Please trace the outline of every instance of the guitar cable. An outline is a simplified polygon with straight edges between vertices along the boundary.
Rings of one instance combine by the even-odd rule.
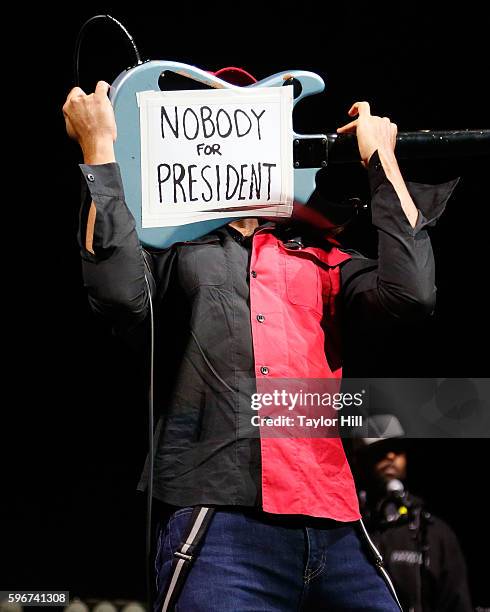
[[[132,36],[121,22],[110,15],[106,14],[99,14],[94,16],[93,16],[84,22],[80,29],[76,40],[73,61],[74,81],[76,86],[79,86],[79,60],[81,44],[84,38],[87,27],[96,21],[101,20],[114,23],[124,33],[126,38],[129,42],[135,55],[137,64],[135,65],[139,65],[143,63],[138,49]]]
[[[153,442],[154,432],[153,422],[154,418],[154,347],[155,342],[153,305],[149,281],[145,273],[145,278],[148,294],[150,321],[150,363],[148,397],[148,476],[146,506],[146,578],[147,603],[148,611],[151,612],[152,608],[151,584],[152,578],[152,510],[153,492],[154,446]]]
[[[152,589],[151,584],[153,571],[152,564],[152,515],[154,448],[153,440],[154,434],[154,337],[154,317],[151,290],[147,274],[145,272],[145,280],[148,293],[150,321],[150,366],[148,392],[148,478],[146,502],[146,557],[145,561],[146,569],[146,595],[148,612],[152,611]],[[113,23],[119,27],[129,41],[136,58],[137,66],[143,63],[134,39],[121,22],[107,14],[98,14],[85,21],[81,27],[77,36],[73,58],[73,73],[75,85],[80,87],[79,62],[81,45],[83,41],[87,27],[97,21],[102,20]],[[142,257],[146,265],[146,260]]]

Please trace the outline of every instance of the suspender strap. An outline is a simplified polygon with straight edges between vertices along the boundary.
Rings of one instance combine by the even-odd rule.
[[[165,590],[165,596],[162,608],[162,612],[171,612],[184,585],[185,581],[198,552],[198,548],[206,532],[210,522],[215,512],[215,508],[200,506],[196,506],[193,511],[187,527],[185,536],[181,544],[174,554],[172,566]]]

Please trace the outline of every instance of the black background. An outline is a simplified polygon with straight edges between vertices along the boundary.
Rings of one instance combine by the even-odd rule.
[[[307,69],[321,74],[328,84],[326,93],[303,102],[294,113],[297,132],[332,132],[347,120],[346,111],[355,100],[369,100],[374,114],[389,116],[402,130],[488,127],[488,100],[485,80],[488,73],[484,21],[469,3],[452,11],[429,4],[386,10],[366,5],[324,9],[317,3],[302,2],[293,13],[282,6],[249,3],[202,7],[184,3],[172,7],[138,6],[126,11],[105,5],[31,10],[16,21],[16,43],[9,66],[8,92],[18,100],[11,124],[5,119],[3,130],[13,130],[9,184],[13,189],[3,205],[14,217],[4,232],[11,239],[4,278],[7,310],[5,336],[13,334],[14,342],[6,350],[12,395],[4,394],[5,413],[19,418],[2,432],[6,456],[2,464],[2,556],[1,588],[34,589],[65,589],[80,596],[144,598],[144,499],[134,491],[146,450],[146,409],[143,389],[134,374],[134,365],[106,327],[91,316],[86,303],[76,242],[79,184],[79,151],[65,136],[61,107],[72,84],[72,55],[77,31],[87,17],[108,11],[128,27],[145,58],[178,60],[212,70],[228,65],[242,66],[260,79],[284,69]],[[375,353],[379,376],[477,377],[488,374],[485,334],[486,327],[488,159],[403,164],[405,178],[433,182],[459,176],[463,179],[432,235],[437,264],[438,306],[434,319],[402,337],[378,344]],[[490,605],[490,596],[486,577],[488,533],[484,483],[487,479],[487,440],[424,440],[411,453],[410,482],[413,491],[426,497],[433,511],[448,521],[457,532],[468,561],[474,605]],[[88,31],[81,54],[81,86],[90,92],[99,78],[110,82],[134,60],[115,26],[98,24]],[[364,170],[357,166],[346,171],[328,169],[326,183],[332,193],[366,194]],[[375,247],[368,217],[357,220],[345,237],[348,245],[372,253]]]

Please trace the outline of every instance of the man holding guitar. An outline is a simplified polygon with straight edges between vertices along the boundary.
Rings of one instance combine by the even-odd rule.
[[[142,248],[124,194],[113,146],[118,133],[106,83],[101,81],[90,96],[77,87],[70,92],[63,108],[68,134],[80,144],[85,162],[80,165],[85,181],[79,236],[84,278],[92,308],[110,321],[115,331],[137,347],[148,345],[151,316],[155,322],[155,401],[161,413],[155,434],[154,495],[162,509],[155,562],[158,592],[154,610],[217,611],[341,610],[392,611],[399,609],[394,592],[362,525],[353,479],[339,438],[275,438],[243,436],[238,425],[244,398],[250,398],[259,379],[340,379],[339,306],[341,302],[347,325],[371,325],[379,321],[417,320],[433,312],[435,297],[433,255],[426,227],[440,216],[456,182],[433,186],[404,183],[394,154],[397,128],[389,119],[372,115],[368,102],[356,102],[348,112],[352,120],[337,131],[355,134],[371,186],[373,223],[379,230],[379,260],[340,250],[334,242],[296,228],[250,218],[233,221],[200,238],[161,249]],[[184,584],[179,580],[179,573],[192,556],[193,565]],[[149,475],[144,471],[139,487],[144,490]]]

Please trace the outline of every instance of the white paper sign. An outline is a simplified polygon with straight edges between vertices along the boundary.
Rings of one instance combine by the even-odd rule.
[[[140,92],[137,97],[140,110],[142,201],[142,226],[146,228],[178,225],[206,219],[237,216],[287,216],[291,214],[294,189],[293,178],[292,87],[260,87],[251,89],[230,89],[166,92]]]

